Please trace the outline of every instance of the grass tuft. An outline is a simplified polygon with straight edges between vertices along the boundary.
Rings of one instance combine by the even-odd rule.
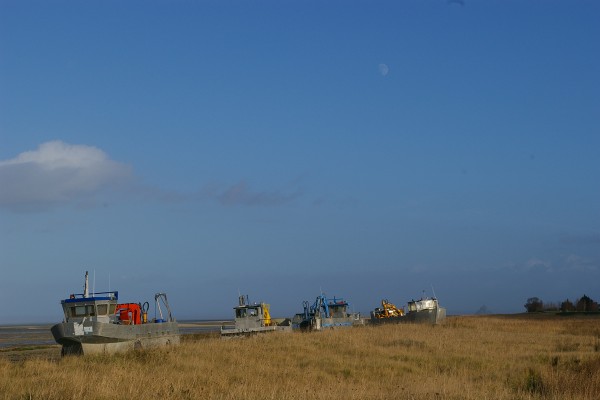
[[[529,368],[526,373],[524,381],[524,388],[526,392],[537,394],[544,394],[544,386],[541,373],[536,371],[531,368]]]

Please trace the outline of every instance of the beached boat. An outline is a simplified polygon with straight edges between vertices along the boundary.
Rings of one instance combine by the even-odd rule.
[[[155,298],[155,318],[148,322],[147,314],[150,303],[128,303],[118,304],[118,291],[107,292],[89,293],[88,284],[88,272],[85,274],[84,294],[71,294],[70,297],[61,301],[64,314],[63,322],[52,326],[51,331],[57,343],[62,344],[62,355],[74,354],[111,353],[122,352],[135,349],[143,349],[167,345],[174,345],[180,343],[179,329],[176,321],[173,317],[165,293],[156,293]]]
[[[312,305],[307,301],[303,302],[304,312],[296,314],[292,320],[292,326],[297,329],[304,330],[321,330],[325,328],[346,327],[350,327],[354,325],[359,325],[363,322],[360,317],[360,313],[352,313],[348,311],[349,305],[344,299],[338,298],[328,299],[324,294],[320,294]]]
[[[423,297],[419,300],[412,300],[408,302],[407,313],[403,308],[399,308],[386,300],[382,300],[382,307],[377,308],[371,312],[371,323],[377,324],[380,323],[402,323],[406,322],[438,324],[444,321],[446,317],[446,308],[440,307],[437,298],[433,297]]]
[[[238,306],[234,307],[235,317],[234,326],[230,326],[222,325],[221,332],[222,337],[246,336],[251,334],[272,332],[279,331],[287,331],[291,332],[291,323],[289,319],[283,320],[276,320],[270,316],[270,305],[262,302],[250,304],[247,294],[246,296],[239,296],[238,301]]]

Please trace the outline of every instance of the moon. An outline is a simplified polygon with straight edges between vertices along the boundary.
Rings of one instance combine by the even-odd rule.
[[[378,69],[381,75],[385,77],[386,76],[387,76],[389,72],[389,68],[387,64],[383,63],[382,63],[378,65]]]

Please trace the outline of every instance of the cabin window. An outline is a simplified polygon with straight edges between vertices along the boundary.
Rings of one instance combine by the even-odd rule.
[[[115,314],[116,308],[116,303],[110,303],[109,306],[109,315],[111,315]]]
[[[238,318],[242,318],[246,317],[246,309],[239,309],[237,310],[236,311],[236,317]]]
[[[330,307],[330,313],[332,317],[337,318],[342,318],[346,316],[346,307],[340,306],[338,307]]]
[[[104,316],[108,314],[108,304],[100,304],[98,305],[97,306],[97,314],[100,316]]]
[[[74,317],[81,317],[86,316],[86,307],[84,306],[73,306],[75,307],[71,307],[71,316]]]
[[[75,306],[70,308],[71,312],[71,317],[78,317],[93,316],[97,315],[95,313],[94,305],[82,305],[78,306]]]

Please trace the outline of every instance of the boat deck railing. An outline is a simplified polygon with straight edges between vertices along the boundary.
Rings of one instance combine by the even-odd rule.
[[[108,291],[106,292],[95,292],[90,295],[86,297],[84,293],[70,294],[69,299],[65,300],[69,302],[71,301],[92,300],[118,300],[118,291]]]

